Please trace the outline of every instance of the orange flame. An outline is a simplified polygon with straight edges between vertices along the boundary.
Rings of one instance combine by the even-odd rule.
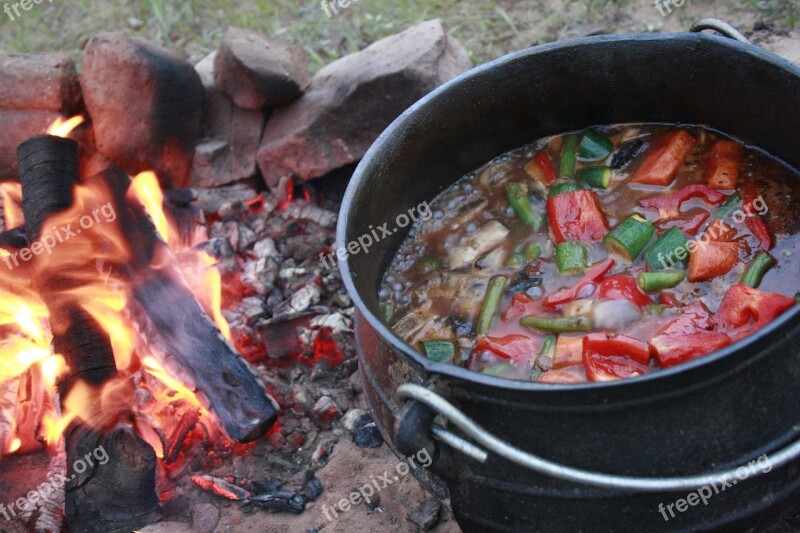
[[[24,216],[21,208],[22,198],[22,191],[20,183],[16,182],[4,182],[0,184],[0,197],[3,203],[3,211],[6,229],[13,229],[24,225]]]
[[[140,202],[152,220],[158,232],[163,240],[175,248],[174,243],[170,242],[170,236],[176,234],[171,229],[163,208],[163,193],[155,173],[151,171],[147,171],[139,174],[133,178],[129,193]]]
[[[199,408],[203,411],[202,405],[194,392],[170,375],[158,361],[153,356],[147,356],[142,359],[142,364],[145,371],[151,376],[159,381],[170,390],[169,394],[172,401],[182,399]]]
[[[85,121],[83,116],[78,115],[65,120],[60,117],[58,117],[48,129],[47,134],[59,137],[68,137],[73,130]]]
[[[38,427],[34,428],[26,419],[17,425],[11,412],[10,430],[0,437],[0,454],[30,451],[34,432],[51,447],[57,446],[66,428],[77,418],[99,428],[125,417],[141,425],[140,434],[148,434],[148,441],[158,445],[158,432],[166,432],[177,423],[180,413],[187,408],[199,408],[206,428],[218,427],[196,392],[168,372],[143,340],[126,309],[130,299],[129,288],[124,280],[115,278],[113,266],[129,262],[133,253],[114,212],[113,195],[103,179],[89,179],[74,187],[73,206],[49,218],[43,225],[39,251],[26,268],[0,269],[0,392],[5,381],[18,380],[21,389],[27,369],[44,392],[40,409],[34,411]],[[52,328],[57,334],[66,324],[57,316],[51,317],[38,294],[27,286],[29,276],[42,280],[56,271],[68,289],[49,295],[48,305],[53,309],[66,305],[77,305],[83,308],[110,337],[119,376],[98,390],[78,381],[62,401],[60,411],[54,402],[56,382],[67,370],[64,358],[52,352]],[[170,223],[163,206],[164,196],[154,172],[144,172],[135,177],[128,192],[129,199],[138,201],[148,213],[162,238],[181,258],[180,264],[193,292],[226,337],[230,338],[230,328],[221,311],[221,276],[211,255],[181,245],[179,232]],[[22,223],[21,209],[16,208],[21,192],[17,185],[0,186],[7,221]],[[84,120],[81,116],[51,127],[48,133],[65,135]],[[151,394],[146,403],[134,392],[137,385]],[[157,253],[151,268],[164,268]],[[0,419],[10,411],[0,404]]]

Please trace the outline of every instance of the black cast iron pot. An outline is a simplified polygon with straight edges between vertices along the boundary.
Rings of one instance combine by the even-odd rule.
[[[458,522],[465,531],[577,531],[738,530],[762,526],[794,506],[799,485],[800,367],[798,310],[791,311],[746,340],[686,365],[637,378],[605,384],[551,385],[505,380],[426,360],[382,323],[377,294],[380,279],[407,232],[399,230],[368,250],[339,262],[344,279],[357,307],[357,338],[366,399],[385,438],[398,455],[410,455],[422,446],[437,450],[432,467],[415,473],[434,494],[451,503]],[[592,37],[541,46],[515,53],[473,70],[438,89],[408,110],[383,133],[359,166],[347,192],[338,229],[339,248],[365,234],[430,199],[462,176],[501,154],[544,136],[595,125],[628,122],[675,122],[707,125],[750,141],[796,167],[800,167],[800,70],[781,58],[746,43],[714,35],[696,33]],[[675,506],[675,501],[709,488],[713,493],[694,505]],[[735,469],[763,456],[744,478],[734,476]],[[491,435],[468,426],[472,420]]]

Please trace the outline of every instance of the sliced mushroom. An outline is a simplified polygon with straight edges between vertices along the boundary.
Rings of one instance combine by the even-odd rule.
[[[455,270],[471,266],[477,258],[491,251],[503,243],[509,234],[509,230],[502,224],[495,219],[484,224],[473,234],[468,236],[463,243],[454,246],[449,254],[448,261],[448,265],[451,270]]]

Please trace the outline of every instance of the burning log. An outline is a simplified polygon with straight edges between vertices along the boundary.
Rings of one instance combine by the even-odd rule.
[[[136,315],[148,338],[164,350],[166,359],[163,364],[184,383],[193,385],[204,395],[223,428],[231,438],[244,442],[253,440],[265,434],[277,418],[278,404],[270,397],[254,372],[224,337],[194,296],[178,264],[178,260],[167,244],[161,238],[143,210],[126,201],[125,196],[130,186],[130,178],[118,171],[107,171],[91,179],[104,179],[113,192],[118,222],[132,252],[128,262],[118,266],[121,275],[130,285]]]
[[[121,171],[109,170],[85,180],[99,185],[108,190],[109,202],[115,209],[115,222],[118,227],[117,237],[125,240],[122,244],[128,251],[123,261],[110,265],[129,285],[135,314],[148,338],[164,350],[167,368],[183,382],[196,387],[207,398],[209,405],[230,437],[240,441],[249,441],[264,435],[277,417],[278,405],[269,396],[253,371],[223,336],[193,295],[173,253],[157,232],[144,210],[127,199],[132,181]],[[56,172],[62,181],[34,172],[23,183],[23,203],[29,235],[39,235],[43,218],[41,214],[65,209],[72,201],[70,187],[65,187],[63,174]],[[66,361],[74,369],[73,363],[80,365],[84,373],[98,373],[97,382],[104,382],[115,368],[113,359],[106,351],[101,361]],[[72,142],[45,136],[31,139],[22,146],[36,155],[36,143],[57,144],[62,150]],[[40,170],[42,156],[31,155],[25,159],[26,166]],[[73,166],[71,184],[77,183],[77,175]],[[59,279],[61,291],[66,288],[64,279]],[[61,163],[54,168],[70,167],[70,163]],[[40,192],[48,188],[55,189],[49,195]],[[78,312],[77,323],[84,320]]]
[[[128,427],[104,428],[103,434],[83,420],[77,419],[64,431],[69,480],[66,490],[66,518],[69,528],[75,531],[128,530],[150,524],[159,517],[155,483],[156,458],[152,449]],[[54,350],[63,355],[70,371],[59,383],[60,396],[65,399],[80,381],[96,388],[116,377],[117,373],[111,342],[103,330],[86,311],[62,295],[64,291],[75,287],[76,281],[57,269],[49,269],[37,256],[31,261],[37,275],[35,283],[49,310]],[[70,208],[73,202],[73,188],[78,180],[77,144],[73,141],[50,136],[36,136],[19,146],[18,155],[23,195],[23,208],[28,236],[32,242],[41,237],[43,225],[50,216]],[[86,464],[85,459],[102,446],[105,453],[114,460],[113,465]],[[84,416],[90,419],[102,415],[102,403],[93,398]],[[91,256],[80,258],[88,263],[95,260]],[[86,468],[77,472],[79,460]],[[53,253],[68,253],[64,250]]]

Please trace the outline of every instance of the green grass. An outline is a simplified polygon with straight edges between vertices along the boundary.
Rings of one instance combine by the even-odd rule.
[[[730,16],[733,21],[749,23],[759,20],[785,27],[796,27],[800,14],[799,0],[695,0],[664,20],[656,14],[652,0],[499,0],[352,0],[351,7],[328,19],[318,0],[120,0],[113,2],[94,0],[55,0],[35,6],[13,22],[0,11],[0,50],[10,52],[68,50],[78,57],[81,46],[92,35],[105,30],[115,30],[142,37],[183,52],[193,62],[217,47],[226,26],[233,25],[257,29],[269,35],[289,40],[302,46],[311,57],[314,71],[336,58],[361,49],[374,41],[402,30],[418,22],[437,17],[442,18],[454,36],[464,44],[475,63],[485,62],[512,50],[567,37],[597,33],[656,31],[671,23],[673,29],[685,29],[701,15]]]

